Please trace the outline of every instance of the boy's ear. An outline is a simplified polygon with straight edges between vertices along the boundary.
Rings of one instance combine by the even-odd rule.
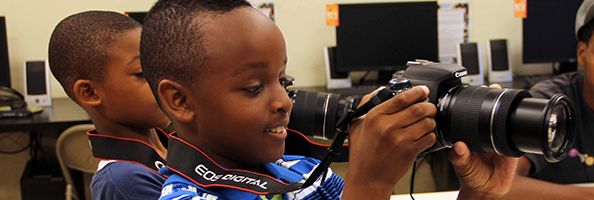
[[[188,123],[192,121],[195,117],[195,113],[192,109],[188,101],[188,97],[189,91],[178,83],[174,81],[166,79],[163,79],[158,86],[158,95],[161,101],[162,106],[170,115],[172,117],[183,123]]]
[[[73,90],[74,94],[79,102],[84,105],[92,106],[92,107],[101,105],[102,104],[102,100],[101,98],[98,94],[96,90],[97,88],[96,83],[90,80],[82,79],[80,79],[75,82]]]
[[[578,64],[582,66],[586,65],[585,64],[585,59],[587,52],[586,53],[588,44],[582,41],[581,40],[578,44],[577,52]]]

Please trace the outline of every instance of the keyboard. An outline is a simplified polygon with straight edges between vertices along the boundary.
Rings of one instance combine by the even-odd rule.
[[[339,94],[345,96],[363,96],[374,91],[375,90],[381,86],[379,85],[358,85],[360,86],[355,86],[348,88],[344,88],[328,89],[329,94],[330,93],[334,93]]]

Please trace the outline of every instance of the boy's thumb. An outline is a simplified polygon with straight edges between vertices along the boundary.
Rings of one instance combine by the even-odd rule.
[[[470,155],[470,151],[467,145],[464,142],[460,142],[460,141],[455,143],[452,150],[450,150],[449,154],[449,158],[454,168],[459,169],[463,169],[468,166]]]

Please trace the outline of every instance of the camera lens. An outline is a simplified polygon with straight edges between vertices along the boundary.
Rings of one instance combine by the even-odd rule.
[[[553,152],[558,152],[563,142],[563,138],[565,138],[566,133],[564,128],[566,125],[565,119],[567,116],[565,110],[564,110],[562,105],[557,105],[554,109],[548,121],[549,121],[548,134],[548,144]]]
[[[518,105],[518,109],[511,113],[510,118],[516,128],[509,132],[513,135],[512,140],[516,145],[519,150],[530,153],[543,154],[546,160],[550,162],[557,162],[563,159],[567,155],[567,151],[573,139],[575,123],[574,117],[572,111],[573,109],[566,96],[557,94],[549,100],[545,99],[529,98],[523,99]]]
[[[543,154],[548,162],[558,162],[566,156],[568,147],[573,137],[574,118],[571,112],[572,108],[566,97],[562,95],[555,95],[551,100],[534,98],[526,91],[520,90],[498,89],[466,86],[453,88],[442,96],[437,105],[438,112],[436,116],[438,141],[444,146],[448,147],[457,141],[464,141],[472,151],[491,153],[508,156],[520,157],[525,153]]]
[[[344,113],[354,106],[357,100],[353,97],[349,97],[342,99],[340,94],[335,94],[322,93],[300,90],[293,90],[288,92],[289,95],[293,103],[293,107],[288,128],[292,129],[316,138],[327,139],[333,139],[336,133],[336,123]]]

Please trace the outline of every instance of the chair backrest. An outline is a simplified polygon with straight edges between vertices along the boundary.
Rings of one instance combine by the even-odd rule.
[[[70,185],[74,185],[69,169],[81,171],[85,173],[94,174],[97,169],[99,161],[93,157],[89,141],[88,140],[87,132],[95,127],[91,124],[80,124],[71,127],[62,132],[57,141],[56,146],[56,154],[60,164],[66,182]],[[74,189],[75,197],[78,193]]]

